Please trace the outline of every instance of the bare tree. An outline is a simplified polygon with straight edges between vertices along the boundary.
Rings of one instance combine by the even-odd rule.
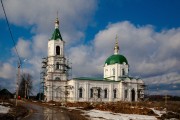
[[[20,80],[21,80],[19,87],[19,94],[21,97],[28,98],[30,93],[31,93],[32,87],[32,76],[28,73],[23,73],[21,76]]]

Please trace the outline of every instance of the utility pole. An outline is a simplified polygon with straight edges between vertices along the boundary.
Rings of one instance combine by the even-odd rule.
[[[29,94],[28,89],[29,91],[29,85],[27,81],[26,86],[26,98],[29,99]]]
[[[26,96],[27,90],[27,85],[25,80],[25,94],[24,98],[26,99],[26,98],[27,94]]]
[[[16,83],[17,81],[16,86],[16,107],[17,105],[17,101],[19,88],[19,84],[20,74],[20,63],[18,61],[18,70],[17,79]]]
[[[40,77],[39,90],[39,102],[41,99],[41,74],[40,72]]]

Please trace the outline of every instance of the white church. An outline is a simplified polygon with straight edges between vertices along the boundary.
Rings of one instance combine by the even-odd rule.
[[[48,42],[48,56],[44,59],[42,63],[43,63],[42,68],[45,70],[43,90],[45,98],[44,99],[45,101],[68,102],[105,102],[128,101],[130,102],[135,101],[139,101],[144,99],[144,93],[145,85],[142,79],[138,78],[130,77],[129,74],[129,64],[125,56],[119,54],[119,46],[117,40],[114,48],[114,54],[109,57],[105,60],[104,67],[104,74],[103,78],[97,78],[81,77],[69,79],[68,78],[69,71],[71,68],[68,63],[68,61],[65,57],[64,50],[65,41],[62,38],[59,28],[59,22],[58,17],[55,22],[55,29],[50,40]]]

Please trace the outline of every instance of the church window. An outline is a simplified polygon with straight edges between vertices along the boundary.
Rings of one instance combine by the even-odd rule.
[[[125,90],[125,98],[129,97],[128,96],[128,90]]]
[[[56,55],[60,55],[60,47],[58,46],[56,46]]]
[[[117,90],[115,88],[113,91],[114,98],[118,97],[117,96]]]
[[[83,89],[81,88],[79,88],[79,98],[82,98],[83,96]]]
[[[142,91],[138,90],[138,98],[140,98],[141,92]]]
[[[107,89],[105,89],[104,92],[104,98],[107,98]]]
[[[100,98],[101,94],[101,89],[99,89],[101,88],[97,89],[98,93],[98,98]]]
[[[115,68],[113,68],[112,71],[113,71],[113,75],[115,75]]]
[[[58,77],[56,77],[55,80],[60,80],[60,78]]]
[[[90,92],[90,98],[93,98],[93,89],[91,87]]]
[[[58,61],[56,64],[56,69],[60,69],[60,66]]]
[[[122,75],[125,75],[125,69],[122,69]]]

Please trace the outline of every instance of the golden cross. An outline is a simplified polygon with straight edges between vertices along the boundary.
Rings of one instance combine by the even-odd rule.
[[[57,19],[58,17],[58,10],[57,12]]]
[[[117,33],[115,39],[116,39],[116,43],[117,43],[118,39]]]

